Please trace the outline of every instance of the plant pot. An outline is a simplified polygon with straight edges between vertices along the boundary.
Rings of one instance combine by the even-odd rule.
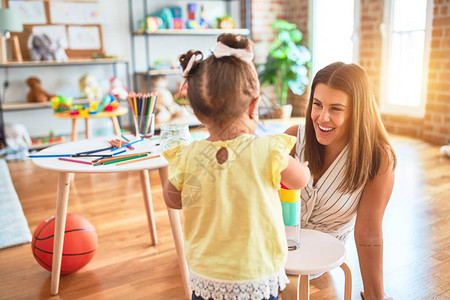
[[[293,107],[291,104],[287,104],[282,106],[281,107],[281,119],[286,120],[291,118]]]

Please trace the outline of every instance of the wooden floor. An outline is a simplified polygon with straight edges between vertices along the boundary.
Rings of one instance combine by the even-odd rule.
[[[69,212],[80,214],[89,220],[97,230],[99,245],[94,259],[85,267],[76,273],[62,277],[59,296],[50,297],[50,273],[37,264],[32,255],[30,244],[22,245],[0,250],[0,299],[184,299],[175,250],[166,210],[162,199],[158,173],[153,170],[150,175],[159,241],[157,246],[151,248],[149,235],[138,175],[132,173],[100,175],[88,175],[78,174],[70,192]],[[397,299],[450,299],[450,159],[439,156],[439,147],[409,138],[393,137],[393,141],[398,157],[398,164],[393,195],[387,209],[384,222],[385,252],[385,286],[387,294]],[[56,194],[56,173],[37,168],[29,161],[8,163],[13,181],[32,233],[40,222],[54,214]],[[311,299],[343,299],[343,274],[340,268],[311,281]],[[355,247],[351,239],[347,246],[353,273],[353,299],[360,299],[359,292],[362,287]]]

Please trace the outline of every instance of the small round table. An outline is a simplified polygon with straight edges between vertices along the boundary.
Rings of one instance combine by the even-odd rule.
[[[283,299],[309,299],[309,275],[316,274],[320,274],[331,270],[338,267],[343,269],[345,276],[345,283],[344,300],[351,299],[352,283],[352,278],[351,271],[348,265],[345,261],[346,256],[345,251],[345,247],[342,242],[330,235],[319,231],[307,229],[301,229],[300,236],[300,247],[294,251],[289,251],[287,261],[285,265],[286,274],[295,276],[288,276],[291,282],[283,292]],[[287,232],[288,238],[291,232]]]
[[[161,156],[157,158],[117,166],[113,164],[98,166],[93,165],[60,160],[56,157],[45,157],[33,158],[33,163],[42,168],[58,172],[57,192],[55,222],[55,228],[53,254],[51,284],[51,295],[57,295],[59,288],[59,284],[62,254],[64,239],[64,231],[69,198],[70,178],[70,174],[77,173],[85,173],[94,174],[124,172],[136,171],[140,173],[140,180],[144,198],[144,203],[151,237],[153,246],[157,244],[157,236],[148,170],[155,169],[160,169],[160,172],[164,172],[164,178],[167,178],[167,161]],[[35,155],[44,155],[49,156],[53,155],[70,154],[109,147],[108,138],[96,138],[59,144],[40,151]],[[127,151],[127,154],[145,152],[152,152],[156,154],[161,154],[161,149],[149,140],[145,140],[141,142],[133,144],[135,150]],[[85,158],[74,158],[80,160],[86,161],[93,160],[94,156]],[[110,150],[104,150],[95,154],[111,154]],[[172,227],[181,225],[171,223]]]
[[[121,133],[119,123],[117,117],[126,114],[129,108],[121,106],[114,110],[115,111],[107,112],[103,111],[96,114],[78,115],[71,115],[67,112],[54,113],[55,117],[63,119],[72,119],[72,129],[71,140],[74,141],[77,139],[77,119],[85,119],[85,123],[86,131],[85,133],[86,139],[90,138],[89,119],[98,118],[110,118],[113,124],[114,132],[115,135],[120,136]]]

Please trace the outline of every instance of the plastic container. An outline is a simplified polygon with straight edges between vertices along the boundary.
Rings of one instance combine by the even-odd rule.
[[[282,185],[279,191],[279,194],[282,207],[283,217],[287,239],[288,246],[288,250],[291,251],[298,249],[300,245],[300,223],[301,209],[300,194],[300,190],[293,190],[289,189]]]

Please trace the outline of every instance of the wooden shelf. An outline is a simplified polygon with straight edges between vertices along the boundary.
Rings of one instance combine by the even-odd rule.
[[[232,33],[236,34],[249,35],[250,31],[247,29],[206,29],[199,30],[191,29],[161,29],[154,32],[145,32],[143,33],[133,32],[133,35],[137,36],[154,35],[219,35],[223,33]]]
[[[148,72],[135,72],[136,75],[145,76],[151,76],[170,75],[180,75],[183,73],[181,69],[167,69],[165,70],[151,70]]]
[[[80,59],[78,60],[71,60],[63,62],[57,61],[34,61],[14,62],[0,63],[0,67],[12,68],[29,67],[34,67],[57,66],[67,66],[90,65],[96,65],[120,63],[127,63],[127,60],[117,59]]]
[[[51,108],[51,102],[47,101],[49,102],[42,103],[38,103],[18,102],[2,103],[2,110],[5,111],[14,111],[29,110],[40,109]],[[73,100],[72,104],[88,104],[90,100],[88,99],[75,99],[77,100]]]

